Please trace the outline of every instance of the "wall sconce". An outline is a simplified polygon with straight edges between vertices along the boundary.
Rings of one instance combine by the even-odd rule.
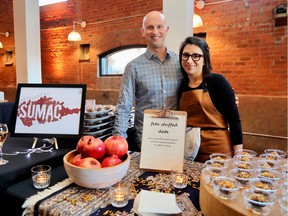
[[[202,18],[197,14],[194,13],[193,16],[193,28],[195,28],[203,26]]]
[[[5,35],[7,37],[9,37],[9,32],[5,32],[5,33],[0,32],[0,34]],[[3,46],[1,42],[0,43],[0,48],[3,48]]]
[[[197,14],[195,12],[193,15],[193,28],[199,27],[203,26],[202,18]],[[205,2],[202,0],[197,0],[199,1],[194,1],[195,5],[196,8],[199,9],[203,9],[205,5]]]
[[[82,23],[74,21],[73,22],[73,31],[70,32],[68,36],[68,41],[81,41],[81,35],[76,31],[75,30],[75,24],[80,24],[82,28],[85,28],[86,26],[86,22],[84,21],[80,22]]]

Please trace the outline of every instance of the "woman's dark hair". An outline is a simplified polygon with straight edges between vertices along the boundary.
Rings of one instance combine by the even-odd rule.
[[[203,78],[211,72],[212,68],[210,57],[209,47],[205,40],[204,40],[201,38],[194,36],[192,37],[188,37],[181,43],[179,53],[179,60],[181,68],[181,71],[184,77],[184,79],[187,79],[188,77],[187,73],[185,71],[182,66],[181,56],[186,45],[190,45],[193,44],[197,46],[202,50],[203,54],[204,61],[203,70],[203,74],[202,72]]]

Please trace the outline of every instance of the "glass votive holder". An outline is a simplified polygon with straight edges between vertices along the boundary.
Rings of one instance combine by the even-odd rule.
[[[182,189],[186,187],[188,183],[188,176],[186,170],[180,170],[172,168],[171,171],[171,178],[172,184],[175,188]]]
[[[129,182],[121,181],[117,183],[111,186],[110,185],[109,191],[111,204],[115,207],[117,208],[121,208],[127,205],[129,200],[130,192],[130,184]]]
[[[38,165],[31,168],[31,172],[32,178],[33,186],[38,189],[43,189],[49,186],[50,185],[51,173],[51,167],[48,165]]]

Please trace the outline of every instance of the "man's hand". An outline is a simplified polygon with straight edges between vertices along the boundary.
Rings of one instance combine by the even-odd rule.
[[[237,106],[238,108],[239,106],[239,97],[236,96],[236,93],[235,95],[235,102]],[[234,91],[235,92],[234,88],[232,88]]]
[[[236,102],[235,102],[238,108],[239,106],[239,99],[236,95],[235,98]]]

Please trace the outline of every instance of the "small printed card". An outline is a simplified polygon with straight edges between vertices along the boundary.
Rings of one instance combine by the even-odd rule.
[[[187,120],[187,113],[183,111],[151,110],[145,110],[144,114],[143,131],[141,150],[140,169],[144,169],[152,171],[171,171],[172,167],[183,171],[184,159],[185,139],[185,135]]]
[[[182,210],[178,207],[175,194],[171,194],[158,192],[153,191],[141,190],[139,194],[136,197],[134,202],[133,209],[138,215],[143,216],[147,216],[166,215],[182,215]]]

